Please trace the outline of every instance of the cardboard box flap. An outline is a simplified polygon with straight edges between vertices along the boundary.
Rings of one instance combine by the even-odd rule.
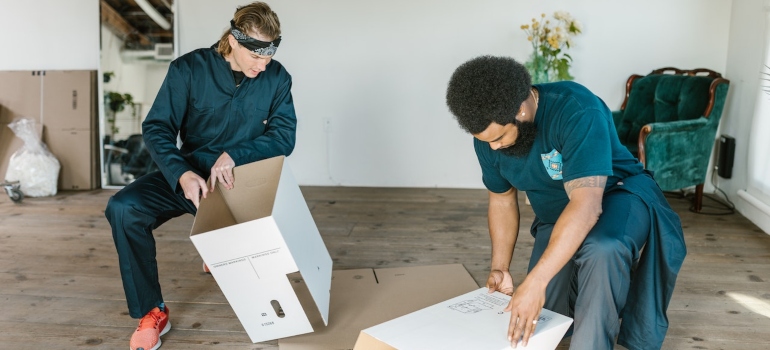
[[[202,233],[221,228],[266,217],[271,216],[283,165],[283,157],[276,157],[258,162],[238,166],[233,169],[235,181],[232,190],[225,190],[221,184],[217,186],[214,192],[208,194],[206,199],[201,198],[201,202],[191,231],[191,235]]]
[[[314,333],[282,339],[278,343],[280,350],[348,350],[353,348],[361,330],[465,293],[477,289],[478,285],[461,264],[374,269],[337,270],[332,272],[331,300],[329,308],[329,323],[326,328],[319,322],[313,322]],[[305,282],[301,280],[295,280],[292,284],[297,291]],[[298,292],[297,296],[304,299],[310,297]]]
[[[221,191],[218,190],[208,194],[206,199],[201,201],[199,205],[199,209],[195,216],[190,235],[194,235],[219,229],[237,224],[237,222],[222,194]]]
[[[282,236],[313,299],[325,323],[328,325],[330,293],[331,288],[332,262],[330,258],[304,198],[286,162],[281,156],[282,168],[274,202],[272,216],[276,223],[281,229]],[[298,206],[305,206],[299,211]]]
[[[226,190],[220,186],[217,187],[222,193],[225,200],[230,207],[237,222],[244,222],[266,217],[271,215],[278,185],[283,167],[284,157],[280,156],[239,166],[234,169],[234,189]]]

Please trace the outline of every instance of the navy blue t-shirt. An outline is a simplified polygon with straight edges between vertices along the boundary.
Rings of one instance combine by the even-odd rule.
[[[613,122],[611,111],[600,98],[578,83],[567,81],[535,85],[539,93],[538,106],[534,122],[537,129],[536,139],[529,154],[524,157],[509,156],[491,149],[489,144],[474,138],[474,146],[483,173],[483,182],[490,192],[501,193],[513,188],[526,192],[536,216],[544,223],[555,223],[569,201],[564,186],[564,182],[590,176],[608,176],[607,189],[622,179],[643,172],[642,165],[619,141]]]

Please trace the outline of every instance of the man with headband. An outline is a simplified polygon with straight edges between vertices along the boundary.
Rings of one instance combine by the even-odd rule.
[[[110,198],[105,214],[110,223],[119,258],[119,264],[130,316],[141,319],[130,341],[130,348],[147,350],[160,348],[160,337],[170,329],[169,308],[164,302],[160,287],[153,230],[168,220],[186,213],[195,214],[200,201],[217,186],[233,189],[233,167],[276,156],[291,154],[295,145],[296,119],[291,90],[292,78],[280,63],[272,59],[280,43],[280,24],[277,16],[266,3],[256,2],[237,9],[228,29],[213,47],[191,51],[173,61],[143,126],[144,140],[160,171],[140,177]],[[177,148],[177,136],[182,140],[181,148]]]
[[[579,84],[567,81],[531,86],[531,77],[524,66],[510,58],[483,56],[468,61],[456,69],[449,82],[446,97],[448,107],[462,128],[474,136],[474,146],[482,171],[482,180],[489,192],[488,222],[492,246],[491,269],[487,282],[490,292],[497,291],[513,295],[507,309],[511,314],[506,336],[515,348],[520,338],[524,346],[534,333],[542,307],[575,318],[570,349],[611,350],[615,341],[630,349],[660,349],[668,326],[666,311],[686,250],[679,217],[670,207],[653,178],[620,142],[614,128],[611,112],[601,99]],[[515,287],[509,270],[519,229],[518,189],[526,192],[536,216],[530,231],[535,239],[526,278]]]

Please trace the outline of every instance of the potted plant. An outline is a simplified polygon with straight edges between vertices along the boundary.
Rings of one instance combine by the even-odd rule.
[[[104,83],[108,83],[112,80],[110,79],[115,76],[115,73],[111,71],[108,71],[103,73],[103,81]]]
[[[545,13],[541,14],[540,20],[533,18],[530,24],[521,25],[521,29],[525,31],[532,46],[533,50],[529,61],[525,62],[525,66],[531,74],[533,83],[542,83],[574,79],[569,72],[573,58],[564,51],[573,45],[572,37],[581,33],[582,29],[581,23],[571,17],[570,13],[563,11],[556,11],[553,16],[553,21],[546,19]]]
[[[114,136],[119,132],[119,128],[116,125],[116,119],[117,113],[125,110],[126,106],[131,106],[132,112],[132,116],[135,117],[137,112],[136,105],[133,101],[133,96],[129,93],[122,93],[111,91],[106,91],[104,96],[105,100],[105,104],[108,108],[107,122],[110,124],[110,130],[111,140],[114,140]]]

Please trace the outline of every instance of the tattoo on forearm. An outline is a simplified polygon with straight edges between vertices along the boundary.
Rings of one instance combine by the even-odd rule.
[[[568,196],[569,197],[572,191],[577,188],[586,187],[605,187],[607,179],[607,176],[591,176],[587,177],[583,177],[563,183]]]

